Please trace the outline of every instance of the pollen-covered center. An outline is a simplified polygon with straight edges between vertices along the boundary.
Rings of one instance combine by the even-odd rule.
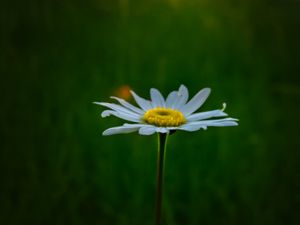
[[[155,108],[147,111],[145,113],[143,117],[143,121],[149,124],[161,127],[176,127],[181,125],[185,123],[187,121],[186,120],[183,114],[179,111],[174,109],[166,108]]]

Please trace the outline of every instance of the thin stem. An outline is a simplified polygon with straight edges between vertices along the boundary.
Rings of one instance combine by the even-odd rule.
[[[156,220],[155,225],[160,225],[161,223],[161,212],[163,196],[163,182],[164,172],[165,156],[167,140],[168,134],[164,133],[158,133],[158,146],[157,165],[157,184],[156,203]]]

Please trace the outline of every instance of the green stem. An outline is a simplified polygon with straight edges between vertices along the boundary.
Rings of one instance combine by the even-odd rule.
[[[163,196],[163,180],[164,172],[165,156],[167,140],[168,134],[164,133],[158,133],[158,146],[157,165],[157,184],[156,203],[156,220],[155,225],[160,225],[161,223],[161,212]]]

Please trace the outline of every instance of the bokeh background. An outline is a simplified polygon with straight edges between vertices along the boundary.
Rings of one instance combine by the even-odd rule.
[[[72,0],[9,0],[1,3],[0,11],[1,25],[1,55],[0,166],[0,224],[7,225],[91,225],[95,224],[120,225],[152,225],[154,220],[154,210],[156,155],[156,135],[148,137],[133,134],[104,137],[100,134],[104,129],[121,124],[121,120],[113,118],[101,119],[100,114],[103,109],[92,101],[110,101],[108,96],[115,95],[127,98],[126,91],[128,86],[144,97],[149,97],[149,89],[154,86],[166,94],[184,84],[189,88],[191,95],[204,87],[212,87],[212,94],[201,110],[219,109],[225,101],[229,115],[240,119],[239,127],[216,128],[190,133],[178,132],[170,137],[166,160],[164,218],[164,225],[253,225],[299,225],[300,199],[299,139],[300,89],[299,69],[300,31],[300,1],[296,0],[133,0],[87,1]]]

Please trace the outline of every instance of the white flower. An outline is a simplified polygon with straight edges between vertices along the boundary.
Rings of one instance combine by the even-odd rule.
[[[110,97],[118,101],[119,104],[100,102],[93,102],[106,107],[110,109],[102,112],[101,116],[106,117],[112,115],[117,117],[135,123],[131,124],[126,123],[121,126],[109,128],[103,132],[103,135],[110,135],[124,133],[129,133],[137,131],[142,135],[150,135],[156,132],[163,133],[168,133],[173,130],[196,131],[202,128],[205,129],[209,126],[219,127],[226,126],[238,126],[237,119],[229,118],[206,120],[213,117],[223,117],[228,116],[224,111],[226,104],[223,104],[223,109],[219,110],[219,109],[210,111],[193,113],[200,108],[210,94],[210,88],[205,88],[201,90],[189,101],[188,100],[189,95],[188,90],[184,85],[181,85],[178,91],[171,92],[165,101],[162,95],[157,89],[151,88],[150,93],[151,97],[151,101],[142,98],[132,91],[131,94],[140,108],[136,107],[124,100],[116,97]]]

